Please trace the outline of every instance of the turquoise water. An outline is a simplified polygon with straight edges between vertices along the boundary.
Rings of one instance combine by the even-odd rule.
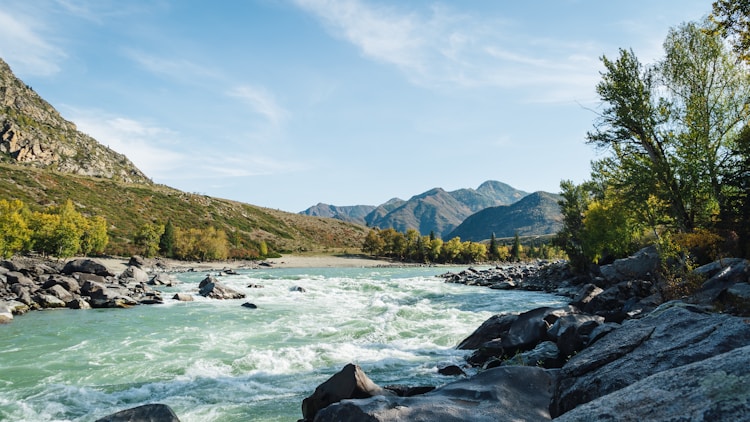
[[[0,421],[91,421],[119,410],[148,403],[164,403],[172,407],[182,421],[293,421],[301,418],[301,401],[319,385],[349,362],[358,363],[377,384],[440,385],[454,379],[436,374],[438,366],[461,363],[466,353],[453,347],[494,313],[529,310],[533,307],[562,304],[563,298],[540,293],[502,291],[445,283],[434,275],[451,270],[446,268],[340,269],[251,269],[219,280],[247,294],[246,300],[220,301],[197,297],[197,285],[206,273],[177,273],[181,285],[163,289],[165,299],[178,292],[194,294],[195,302],[168,301],[163,305],[146,305],[123,310],[60,310],[29,313],[0,328]],[[256,310],[239,306],[247,300],[259,306]],[[264,285],[259,290],[245,287],[251,283]],[[303,293],[290,291],[298,285],[307,290]]]

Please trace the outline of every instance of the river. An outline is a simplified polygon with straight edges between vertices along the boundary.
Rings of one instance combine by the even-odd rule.
[[[376,384],[440,385],[454,379],[436,374],[439,366],[461,363],[467,353],[454,347],[494,313],[524,311],[535,307],[561,305],[566,299],[543,293],[499,290],[445,283],[435,275],[460,268],[411,268],[351,268],[243,270],[237,275],[219,277],[221,282],[248,295],[246,300],[219,301],[196,296],[197,286],[206,273],[178,273],[179,286],[161,289],[166,299],[178,292],[193,294],[195,302],[179,302],[168,299],[164,305],[144,305],[126,309],[60,310],[27,313],[0,327],[0,421],[91,421],[119,410],[149,403],[167,403],[183,422],[294,421],[301,418],[301,403],[316,387],[348,363],[358,363]],[[257,305],[257,310],[239,306],[247,301]],[[247,288],[251,284],[260,284],[264,288]],[[305,292],[292,291],[299,285]]]

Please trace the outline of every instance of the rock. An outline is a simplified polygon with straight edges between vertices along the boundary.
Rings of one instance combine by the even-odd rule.
[[[307,290],[304,288],[300,286],[294,286],[290,288],[290,291],[295,292],[305,293]]]
[[[58,284],[56,284],[45,290],[50,294],[54,296],[62,301],[68,303],[66,302],[72,301],[74,297],[72,293],[68,291],[62,286]]]
[[[184,301],[192,301],[194,300],[192,296],[188,294],[182,293],[176,293],[172,298],[173,300]]]
[[[180,422],[177,416],[169,406],[162,404],[147,404],[115,413],[96,420],[96,422]]]
[[[131,279],[139,283],[145,283],[149,281],[149,277],[148,273],[139,267],[135,266],[129,266],[120,274],[119,279],[124,280]]]
[[[249,302],[246,302],[241,305],[241,306],[247,308],[253,309],[257,309],[258,308],[257,305],[254,304]]]
[[[199,285],[199,294],[202,296],[211,298],[224,300],[231,299],[241,299],[246,297],[245,293],[238,292],[218,282],[215,277],[207,276]]]
[[[483,372],[473,377],[453,382],[425,394],[411,397],[383,396],[352,400],[345,400],[322,409],[315,418],[315,422],[350,421],[413,421],[420,422],[433,421],[458,422],[470,421],[475,422],[516,421],[548,421],[550,417],[548,407],[554,384],[554,372],[540,368],[516,366],[495,368]]]
[[[246,286],[248,288],[264,288],[264,286],[263,285],[251,283]]]
[[[722,314],[710,314],[701,312],[697,306],[675,301],[665,303],[645,317],[626,321],[620,328],[610,332],[571,358],[561,369],[559,383],[550,408],[553,416],[559,416],[583,404],[612,393],[656,373],[696,362],[750,344],[750,325],[743,318]]]
[[[66,263],[61,272],[66,275],[70,275],[74,273],[82,273],[93,274],[105,277],[116,275],[111,272],[102,264],[90,259],[76,259]]]
[[[750,261],[744,260],[728,259],[720,261],[722,265],[717,263],[709,264],[709,269],[704,269],[705,266],[696,270],[700,274],[713,274],[713,276],[703,283],[700,289],[691,301],[703,304],[712,304],[723,295],[723,293],[737,283],[747,283],[750,279]]]
[[[750,414],[750,346],[745,346],[716,356],[654,374],[621,389],[575,408],[554,420],[562,422],[616,420],[631,421],[680,421],[685,420],[708,421],[735,421],[746,420]]]
[[[631,280],[620,282],[608,288],[594,297],[581,308],[585,312],[603,316],[607,322],[621,322],[625,319],[643,312],[643,307],[637,306],[641,299],[651,296],[655,293],[655,288],[653,282],[645,280]]]
[[[457,348],[461,350],[473,350],[477,349],[487,342],[498,338],[503,334],[507,332],[514,321],[518,318],[518,314],[498,314],[491,317],[487,320],[468,337],[459,343]]]
[[[136,267],[140,269],[145,269],[147,265],[146,261],[143,257],[138,255],[133,255],[135,256],[131,256],[128,262],[128,266]]]
[[[69,292],[75,294],[80,293],[80,284],[75,278],[67,276],[59,275],[50,275],[41,288],[47,289],[55,285],[59,285]]]
[[[559,368],[563,363],[560,357],[560,351],[557,345],[551,341],[545,341],[540,343],[532,350],[525,352],[519,353],[502,362],[502,365],[538,366],[545,368]]]
[[[580,288],[574,297],[570,304],[580,309],[584,309],[584,306],[588,304],[593,298],[597,296],[604,291],[602,288],[600,288],[594,284],[589,283]]]
[[[616,260],[611,264],[599,267],[602,275],[608,282],[613,283],[629,280],[637,280],[635,279],[650,280],[655,274],[660,262],[658,252],[655,246],[650,246],[642,249],[629,257]]]
[[[365,374],[359,366],[349,363],[341,371],[335,374],[316,388],[312,395],[304,399],[302,405],[303,420],[308,421],[318,420],[316,416],[320,410],[340,401],[346,399],[358,399],[367,398],[378,395],[391,395],[391,393],[377,385]]]
[[[449,376],[466,376],[466,374],[459,366],[455,365],[447,365],[449,366],[445,366],[438,369],[438,373],[442,375]]]
[[[60,299],[50,294],[41,293],[34,295],[33,299],[36,304],[41,308],[45,309],[54,308],[62,308],[66,307],[66,303]]]
[[[171,287],[179,284],[176,278],[171,275],[167,273],[158,273],[152,278],[147,283],[151,285],[166,286]]]
[[[569,356],[582,349],[589,341],[589,336],[596,327],[604,322],[604,318],[600,316],[579,314],[569,314],[561,317],[552,325],[548,331],[549,338],[556,341],[560,352],[564,356]]]
[[[432,391],[437,387],[433,386],[416,386],[394,385],[383,386],[384,389],[389,391],[400,397],[412,397],[418,395],[425,394]]]
[[[13,314],[10,307],[3,302],[0,302],[0,324],[3,324],[12,322],[13,318]]]
[[[8,284],[12,285],[17,284],[28,286],[36,286],[34,280],[20,272],[13,271],[9,271],[9,272],[5,274]]]
[[[75,298],[65,304],[70,309],[91,309],[91,305],[86,301],[80,297],[76,298]]]

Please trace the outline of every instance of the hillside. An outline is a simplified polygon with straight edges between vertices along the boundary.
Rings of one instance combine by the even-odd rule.
[[[131,240],[137,228],[148,222],[162,224],[171,219],[176,226],[186,228],[196,228],[212,226],[225,231],[234,245],[254,247],[261,241],[266,241],[272,250],[282,252],[297,252],[322,250],[328,248],[347,248],[358,251],[366,234],[366,228],[337,220],[303,216],[208,196],[186,193],[163,185],[122,183],[114,180],[53,172],[41,169],[5,164],[0,164],[0,199],[19,199],[35,210],[71,199],[83,215],[103,215],[109,224],[110,245],[107,250],[109,254],[128,255],[136,252]]]
[[[514,236],[517,232],[519,236],[547,235],[556,233],[562,228],[562,217],[558,203],[561,198],[559,195],[543,192],[536,192],[525,197],[514,204],[487,208],[474,214],[467,218],[445,237],[449,239],[457,236],[463,240],[480,241],[490,238],[493,232],[499,238]]]
[[[133,164],[127,157],[104,146],[91,137],[77,130],[75,124],[64,119],[56,110],[13,74],[7,63],[0,59],[0,161],[63,172],[119,180],[132,183],[151,184],[150,179]]]
[[[363,227],[336,220],[303,216],[207,196],[187,193],[161,185],[156,185],[124,156],[105,147],[89,136],[77,131],[74,124],[62,118],[56,110],[14,75],[6,63],[0,59],[0,199],[20,199],[33,211],[40,211],[51,205],[59,205],[70,199],[81,213],[88,216],[100,215],[107,219],[110,242],[106,252],[117,255],[129,255],[138,252],[132,242],[136,231],[146,223],[164,224],[169,220],[182,229],[213,227],[227,232],[232,248],[257,252],[260,241],[265,241],[271,251],[282,252],[317,251],[331,248],[359,250],[367,230]]]

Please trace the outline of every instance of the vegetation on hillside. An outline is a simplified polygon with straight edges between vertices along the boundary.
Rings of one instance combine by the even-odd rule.
[[[715,11],[731,10],[730,15],[715,16],[714,20],[727,24],[721,32],[710,19],[699,23],[687,23],[671,29],[664,43],[664,57],[654,65],[643,65],[632,50],[621,49],[617,58],[601,57],[605,68],[597,88],[602,104],[593,131],[588,134],[588,142],[605,152],[604,157],[592,163],[591,180],[579,185],[566,181],[561,182],[564,227],[557,240],[567,253],[573,266],[582,270],[594,263],[602,263],[626,255],[646,243],[657,243],[669,255],[697,261],[715,259],[723,255],[750,256],[750,206],[748,202],[750,191],[750,104],[750,72],[726,44],[719,34],[738,34],[738,52],[748,32],[749,0],[738,2],[716,1]]]
[[[228,243],[227,258],[249,258],[272,255],[278,253],[354,249],[359,248],[366,234],[366,228],[336,220],[303,216],[202,195],[187,193],[164,186],[122,183],[111,179],[95,178],[7,164],[0,164],[0,198],[20,200],[32,212],[42,212],[50,206],[59,206],[70,200],[77,211],[88,219],[98,215],[106,219],[109,242],[102,253],[123,256],[145,253],[144,245],[136,241],[137,234],[150,224],[154,227],[165,227],[169,221],[176,228],[198,235],[215,229],[215,236],[221,236],[218,232],[224,232]],[[267,250],[266,254],[260,253],[263,247]]]

